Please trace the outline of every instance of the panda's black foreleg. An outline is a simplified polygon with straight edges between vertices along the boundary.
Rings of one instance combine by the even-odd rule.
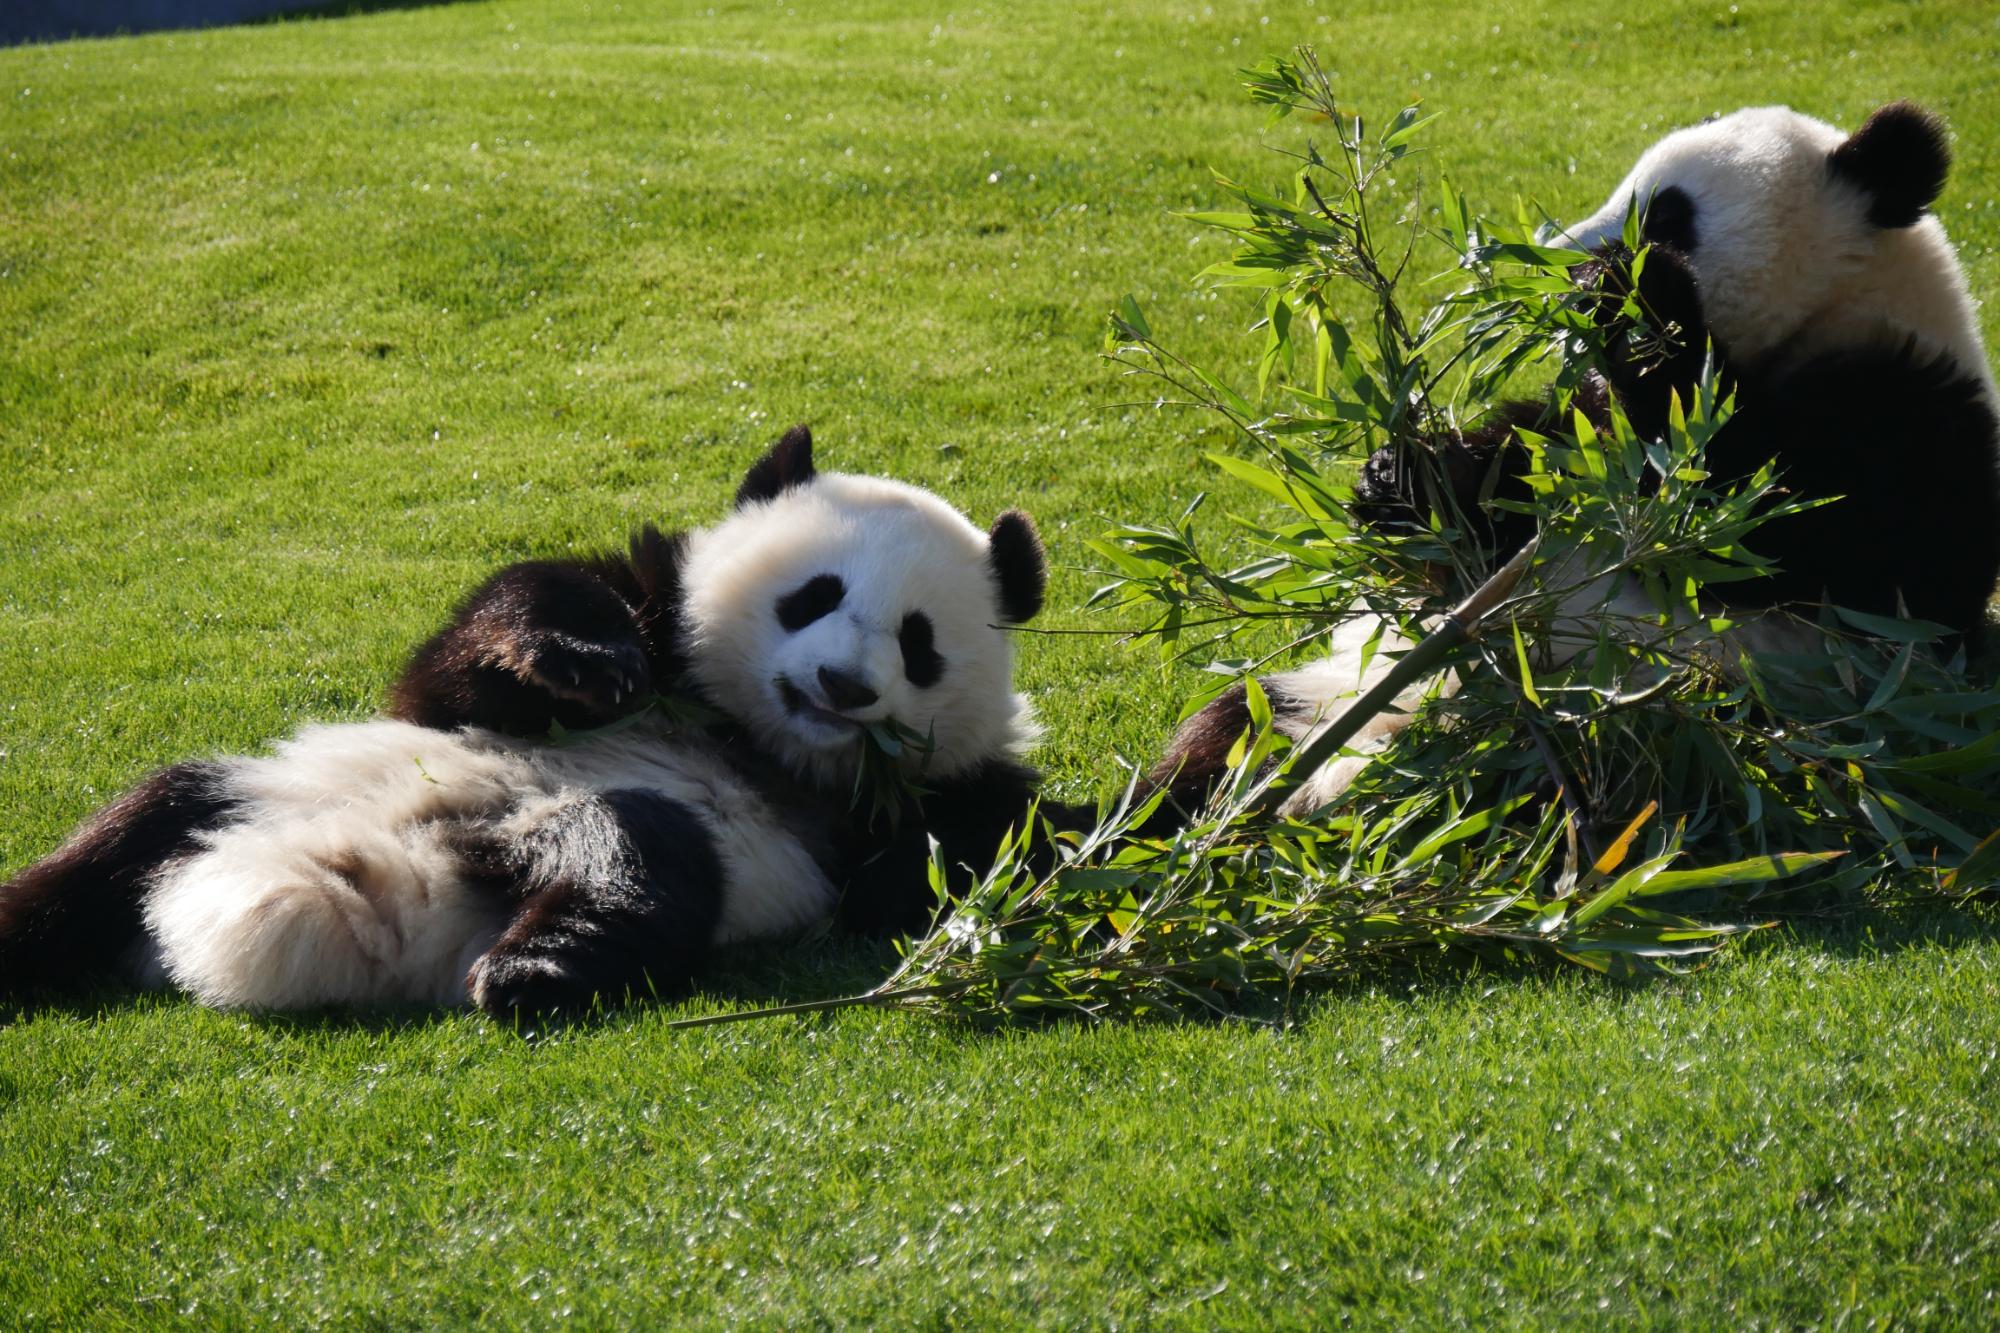
[[[723,868],[711,834],[687,806],[646,791],[620,790],[571,802],[539,827],[526,846],[510,851],[523,890],[515,914],[498,941],[473,966],[467,980],[472,1000],[486,1013],[504,1021],[540,1014],[576,1014],[598,1002],[683,991],[711,945],[721,913],[724,889]]]
[[[1708,352],[1708,327],[1694,274],[1683,257],[1667,246],[1654,246],[1641,268],[1635,318],[1624,309],[1631,290],[1629,253],[1614,245],[1599,252],[1601,258],[1575,271],[1592,315],[1604,333],[1604,377],[1589,376],[1573,404],[1601,427],[1608,421],[1607,395],[1615,396],[1636,431],[1648,439],[1665,433],[1674,397],[1687,404],[1699,380]],[[1408,445],[1383,446],[1365,461],[1354,483],[1353,517],[1373,527],[1422,526],[1441,505],[1452,522],[1469,524],[1472,536],[1502,560],[1535,535],[1529,516],[1485,503],[1495,498],[1530,507],[1534,497],[1524,480],[1530,456],[1514,442],[1521,429],[1545,429],[1554,403],[1504,402],[1481,426],[1437,443],[1427,464],[1410,459]]]
[[[472,724],[520,736],[541,736],[555,724],[574,729],[601,725],[642,704],[652,695],[654,674],[642,629],[643,600],[633,587],[620,588],[622,567],[614,562],[528,562],[505,568],[482,584],[457,611],[448,625],[417,650],[391,693],[390,715],[443,730]]]
[[[1045,832],[1086,829],[1095,823],[1094,811],[1044,799],[1037,801],[1041,775],[1024,765],[998,760],[949,779],[936,781],[916,810],[906,810],[885,842],[873,828],[855,827],[845,835],[853,841],[843,852],[853,868],[843,886],[835,920],[843,930],[869,936],[916,935],[926,931],[939,905],[929,877],[931,842],[935,840],[947,874],[947,890],[954,898],[990,870],[1004,835],[1023,826],[1033,805],[1036,814],[1027,853],[1028,863],[1037,875],[1054,865],[1055,850]]]
[[[1708,353],[1709,330],[1695,274],[1683,256],[1670,246],[1653,245],[1644,256],[1636,292],[1637,320],[1625,312],[1626,297],[1632,293],[1630,255],[1621,245],[1603,248],[1600,261],[1579,270],[1578,279],[1597,295],[1592,315],[1604,334],[1604,376],[1638,435],[1651,439],[1662,437],[1668,428],[1671,400],[1677,396],[1685,407],[1699,381]]]
[[[140,937],[142,901],[151,876],[163,863],[194,850],[199,835],[224,823],[239,802],[227,789],[225,766],[213,763],[183,763],[158,772],[84,822],[59,849],[0,886],[0,995],[13,996],[89,982],[113,973]]]

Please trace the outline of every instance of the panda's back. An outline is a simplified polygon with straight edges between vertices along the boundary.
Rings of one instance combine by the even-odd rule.
[[[1757,581],[1729,586],[1734,605],[1809,603],[1826,596],[1851,609],[1886,616],[1909,615],[1979,638],[2000,566],[2000,427],[1987,374],[1931,340],[1887,329],[1879,337],[1789,360],[1764,373],[1745,375],[1736,420],[1710,445],[1709,466],[1722,479],[1742,478],[1774,458],[1790,494],[1828,502],[1768,523],[1749,542],[1776,567]]]

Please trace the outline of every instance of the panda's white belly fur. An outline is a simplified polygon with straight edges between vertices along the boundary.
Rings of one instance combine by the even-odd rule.
[[[472,884],[450,840],[455,820],[486,820],[507,840],[543,825],[566,804],[611,790],[640,789],[682,804],[707,828],[724,871],[717,944],[792,932],[826,918],[834,904],[834,888],[780,815],[726,763],[694,746],[640,728],[567,746],[537,746],[478,731],[447,733],[393,721],[307,727],[269,756],[225,761],[227,790],[242,803],[231,823],[202,837],[200,850],[161,869],[143,905],[151,955],[140,962],[143,976],[183,987],[211,1006],[270,1008],[370,1002],[459,1003],[466,999],[466,972],[502,932],[510,905]],[[582,871],[618,851],[583,834],[556,854]]]

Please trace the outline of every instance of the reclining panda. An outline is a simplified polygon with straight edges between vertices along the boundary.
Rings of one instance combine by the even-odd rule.
[[[1008,624],[1029,620],[1043,602],[1046,562],[1031,519],[1011,511],[983,532],[934,494],[888,480],[815,471],[809,431],[795,428],[751,469],[722,523],[677,537],[646,527],[621,558],[515,564],[489,579],[410,661],[385,720],[307,727],[269,756],[186,763],[165,769],[95,815],[61,848],[0,887],[0,995],[74,984],[107,973],[184,988],[205,1004],[279,1009],[353,1002],[472,1002],[494,1015],[576,1009],[603,998],[679,989],[719,945],[791,934],[835,916],[859,930],[920,929],[931,911],[930,839],[951,865],[984,865],[1036,795],[1037,775],[1020,761],[1034,731],[1025,700],[1012,689]],[[854,800],[866,726],[892,719],[930,738],[930,754],[904,751],[925,794],[893,820]],[[659,688],[697,699],[720,720],[692,722],[638,709]],[[552,725],[583,733],[550,745]]]
[[[1612,393],[1641,435],[1663,432],[1671,394],[1689,400],[1711,342],[1738,409],[1708,446],[1705,466],[1719,483],[1735,482],[1773,459],[1793,494],[1839,500],[1765,523],[1754,544],[1777,565],[1768,575],[1713,590],[1724,606],[1743,609],[1822,600],[1876,615],[1907,614],[1944,625],[1976,648],[2000,568],[2000,408],[1963,271],[1931,207],[1945,183],[1950,153],[1939,121],[1901,102],[1879,109],[1852,136],[1784,107],[1748,109],[1670,134],[1647,151],[1599,211],[1568,230],[1574,245],[1611,258],[1630,210],[1640,209],[1649,250],[1638,293],[1659,325],[1679,328],[1675,347],[1660,361],[1613,340],[1605,376],[1587,383],[1576,404],[1603,426]],[[1440,452],[1461,513],[1481,515],[1497,552],[1516,550],[1533,535],[1532,518],[1477,503],[1481,492],[1525,502],[1527,453],[1513,436],[1546,416],[1543,404],[1516,404]],[[1365,617],[1339,626],[1324,659],[1263,680],[1282,730],[1298,739],[1370,686],[1388,666],[1370,642],[1381,628]],[[1198,806],[1249,718],[1240,685],[1188,719],[1151,775],[1187,810]],[[1356,484],[1356,516],[1378,525],[1422,517],[1405,461],[1386,449],[1368,460]],[[1330,802],[1407,721],[1407,711],[1379,714],[1351,745],[1357,752],[1324,766],[1290,801],[1296,811]],[[1647,607],[1636,587],[1611,583],[1588,590],[1596,612]]]

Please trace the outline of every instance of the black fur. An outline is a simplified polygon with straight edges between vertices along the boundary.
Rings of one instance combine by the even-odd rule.
[[[691,809],[650,792],[626,789],[579,801],[536,830],[528,845],[506,850],[517,866],[522,893],[518,910],[499,940],[474,966],[468,979],[475,1002],[494,1018],[584,1011],[594,1000],[681,993],[710,947],[722,909],[724,875],[714,840]],[[585,869],[575,865],[575,845],[587,841],[602,849]]]
[[[1020,828],[1039,787],[1040,775],[1031,767],[995,760],[956,777],[925,783],[930,789],[915,809],[905,809],[892,825],[886,815],[871,821],[852,815],[837,822],[831,841],[834,881],[843,890],[837,921],[846,930],[869,935],[915,934],[927,929],[938,902],[929,882],[930,839],[936,840],[947,871],[947,887],[956,895],[991,864],[1007,830]],[[1059,830],[1089,827],[1095,817],[1082,809],[1045,801],[1038,816]],[[1046,870],[1054,849],[1037,831],[1030,864]]]
[[[1941,194],[1950,167],[1950,151],[1945,127],[1935,116],[1908,102],[1898,102],[1879,109],[1859,129],[1829,155],[1828,166],[1834,176],[1851,183],[1870,197],[1869,221],[1879,228],[1902,228],[1914,224]]]
[[[813,443],[810,429],[803,424],[790,429],[750,470],[737,491],[736,506],[773,499],[785,490],[811,480],[816,474],[812,453]]]
[[[57,852],[26,868],[0,888],[0,994],[15,995],[55,986],[71,986],[111,975],[141,937],[141,900],[151,874],[161,865],[193,850],[199,833],[224,825],[237,802],[221,783],[222,769],[214,764],[186,763],[162,770],[88,819]]]
[[[491,577],[466,599],[443,630],[419,647],[391,692],[387,713],[394,717],[442,730],[475,725],[522,737],[546,736],[554,723],[572,729],[600,726],[646,702],[656,687],[671,688],[685,667],[678,613],[685,539],[647,526],[633,540],[626,557],[516,564]]]
[[[1699,223],[1696,206],[1687,192],[1675,185],[1656,192],[1646,207],[1642,228],[1643,237],[1649,244],[1670,246],[1684,255],[1693,255],[1699,243]]]
[[[809,579],[797,589],[779,599],[774,610],[782,627],[791,632],[801,630],[838,608],[845,596],[845,585],[837,575],[821,574]]]
[[[1163,836],[1187,824],[1212,797],[1217,779],[1228,772],[1227,757],[1239,739],[1247,736],[1252,724],[1245,686],[1238,680],[1178,727],[1168,750],[1142,778],[1142,792],[1150,794],[1167,787],[1166,797],[1139,831],[1142,835]],[[1274,717],[1296,723],[1310,720],[1310,710],[1268,678],[1260,679]]]
[[[906,678],[920,689],[934,686],[943,677],[945,662],[934,646],[934,624],[924,612],[914,611],[906,615],[899,628],[899,648],[903,659]]]
[[[1166,754],[1159,759],[1144,779],[1150,792],[1166,785],[1169,792],[1146,832],[1160,831],[1182,824],[1206,803],[1216,778],[1225,772],[1228,753],[1251,725],[1246,688],[1239,680],[1193,715],[1177,730]]]
[[[2000,479],[1996,479],[1996,422],[1981,385],[1946,355],[1925,352],[1908,342],[1825,355],[1771,376],[1745,375],[1739,389],[1739,411],[1711,443],[1706,457],[1711,472],[1722,478],[1744,477],[1775,455],[1789,491],[1805,497],[1841,496],[1836,502],[1769,522],[1751,535],[1749,546],[1778,563],[1777,573],[1719,589],[1732,605],[1757,606],[1825,599],[1861,612],[1898,615],[1899,599],[1910,615],[1946,626],[1977,646],[1985,628],[1987,604],[2000,571]]]
[[[1000,515],[989,531],[990,550],[988,560],[998,582],[1001,614],[1004,621],[1019,624],[1033,619],[1043,605],[1047,579],[1046,555],[1038,532],[1031,518],[1019,510],[1010,510]]]

